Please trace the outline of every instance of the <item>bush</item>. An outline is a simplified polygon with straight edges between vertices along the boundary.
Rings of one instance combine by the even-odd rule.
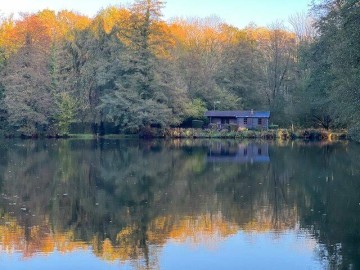
[[[204,121],[200,120],[192,120],[192,128],[200,129],[203,128],[204,124]]]
[[[279,125],[276,125],[272,124],[267,127],[270,129],[278,129],[279,127]]]
[[[164,129],[158,128],[152,128],[148,126],[141,128],[138,135],[139,135],[140,138],[148,139],[155,138],[163,138],[166,136],[165,131]]]
[[[283,140],[286,140],[291,138],[292,137],[289,131],[285,129],[281,129],[279,130],[278,130],[277,134],[277,138],[279,138]]]
[[[235,132],[238,130],[238,125],[236,124],[230,124],[230,131]]]
[[[222,130],[229,131],[230,131],[230,124],[223,124],[222,126]]]
[[[210,125],[209,123],[209,128],[212,130],[217,130],[218,129],[218,125],[215,123],[211,123]]]

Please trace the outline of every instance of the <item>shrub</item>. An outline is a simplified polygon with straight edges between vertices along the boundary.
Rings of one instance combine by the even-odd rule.
[[[238,128],[237,124],[230,124],[230,130],[231,132],[235,132],[239,129]]]
[[[209,128],[212,130],[217,130],[218,127],[216,123],[211,123],[210,125],[209,123]]]
[[[267,127],[270,129],[278,129],[279,127],[279,125],[272,124]]]
[[[200,120],[192,120],[192,128],[200,129],[203,128],[204,124],[204,121]]]

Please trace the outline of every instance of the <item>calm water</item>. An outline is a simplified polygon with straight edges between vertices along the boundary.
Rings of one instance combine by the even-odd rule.
[[[287,144],[206,140],[187,141],[89,140],[2,140],[0,147],[0,269],[243,269],[360,269],[360,145],[348,143],[309,143],[299,142]]]

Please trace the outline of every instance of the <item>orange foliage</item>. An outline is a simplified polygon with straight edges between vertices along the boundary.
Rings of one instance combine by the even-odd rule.
[[[215,19],[211,19],[205,20],[194,20],[190,21],[178,20],[172,23],[169,27],[172,34],[175,38],[179,45],[183,45],[186,49],[190,49],[211,52],[222,49],[224,45],[230,43],[234,38],[234,33],[236,33],[236,28],[232,28],[220,22]]]
[[[105,31],[105,32],[109,34],[113,29],[115,26],[119,29],[125,29],[128,27],[131,14],[130,15],[130,11],[124,8],[110,7],[99,12],[97,16],[95,18],[93,22],[93,23],[97,24],[97,22],[101,22]]]
[[[16,49],[18,45],[17,44],[17,35],[15,26],[15,22],[11,17],[6,20],[4,20],[0,26],[0,47],[1,47],[5,50],[5,54],[8,58]]]
[[[5,50],[7,58],[8,57],[27,42],[46,48],[50,48],[51,44],[64,38],[71,39],[74,30],[81,30],[85,28],[90,24],[91,20],[88,18],[69,11],[62,11],[57,14],[53,11],[49,10],[44,10],[34,14],[24,14],[20,20],[13,20],[11,17],[3,21],[0,26],[0,46]]]
[[[96,33],[96,27],[101,26],[108,34],[116,28],[119,39],[127,46],[131,46],[129,38],[131,21],[131,13],[129,9],[118,7],[109,7],[99,12],[97,16],[93,19],[70,11],[64,10],[57,13],[51,10],[44,10],[34,14],[25,14],[20,20],[15,20],[10,17],[2,21],[0,28],[0,46],[4,48],[7,56],[14,52],[20,47],[24,45],[26,37],[30,36],[32,42],[46,46],[50,46],[51,43],[62,39],[73,40],[75,30],[83,30],[90,26]],[[162,33],[161,35],[155,34],[150,36],[150,44],[163,44],[160,46],[154,46],[154,53],[159,57],[170,57],[169,53],[169,49],[185,50],[198,52],[203,54],[220,53],[225,46],[238,43],[244,40],[248,40],[257,42],[261,45],[270,42],[272,37],[275,33],[281,36],[281,38],[290,42],[295,41],[295,34],[281,30],[273,30],[268,28],[258,27],[250,27],[240,30],[224,23],[216,17],[211,18],[186,20],[178,19],[169,24],[162,21],[154,21],[152,27],[154,33]],[[162,38],[160,43],[158,38]]]
[[[246,28],[246,33],[247,37],[249,40],[258,42],[260,46],[262,46],[270,44],[272,40],[276,38],[283,41],[281,42],[284,44],[295,43],[296,39],[296,35],[294,33],[288,32],[284,30],[278,29],[272,29],[261,27],[257,28]]]
[[[70,11],[64,10],[60,11],[57,15],[57,19],[59,31],[57,32],[59,33],[58,37],[61,38],[71,39],[73,38],[73,34],[75,30],[83,30],[89,26],[92,20],[87,17]]]

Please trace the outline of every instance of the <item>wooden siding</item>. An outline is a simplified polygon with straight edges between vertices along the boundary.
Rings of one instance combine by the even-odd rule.
[[[219,128],[227,124],[236,125],[240,128],[255,129],[263,129],[268,130],[269,120],[268,118],[263,118],[251,117],[247,118],[247,124],[245,124],[244,119],[246,118],[238,118],[232,117],[234,118],[226,117],[211,117],[210,122],[212,124],[217,124]],[[261,119],[261,124],[258,123],[259,119]]]
[[[238,118],[238,126],[242,128],[253,129],[268,129],[269,118],[256,118],[250,117],[252,118],[247,118],[247,123],[245,123],[244,118]],[[261,124],[258,123],[259,119],[261,119]]]

